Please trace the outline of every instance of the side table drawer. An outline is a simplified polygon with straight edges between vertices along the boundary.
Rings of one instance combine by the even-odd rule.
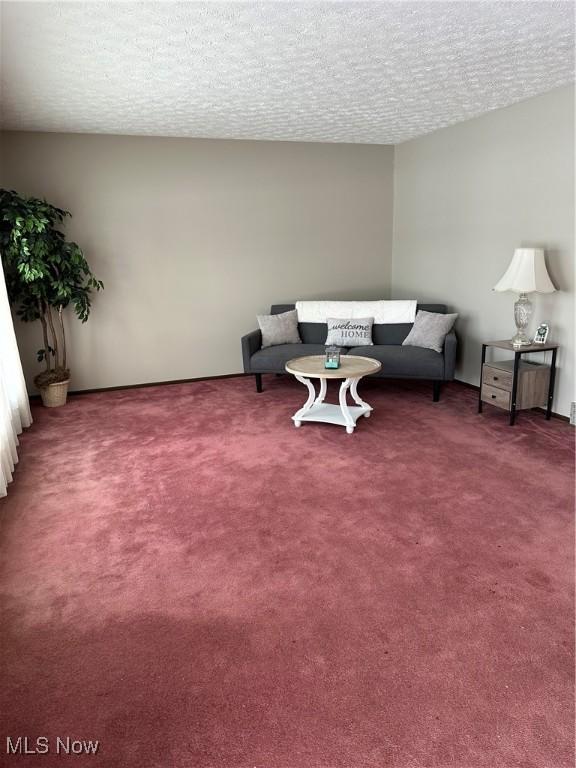
[[[482,400],[486,402],[506,410],[510,410],[511,393],[505,390],[484,383],[482,387]]]
[[[512,390],[513,376],[512,372],[506,371],[486,364],[483,366],[482,379],[483,384],[491,385],[498,388],[510,391]]]

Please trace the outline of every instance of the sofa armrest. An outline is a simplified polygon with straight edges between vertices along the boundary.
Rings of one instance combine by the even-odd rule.
[[[251,370],[250,365],[250,360],[253,354],[261,348],[262,340],[261,330],[255,330],[243,336],[241,340],[244,372],[248,374]]]
[[[454,330],[452,330],[445,336],[444,347],[444,380],[453,380],[455,375],[457,346],[458,342],[456,334]]]

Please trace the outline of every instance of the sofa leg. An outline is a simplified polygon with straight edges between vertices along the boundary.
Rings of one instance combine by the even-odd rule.
[[[255,374],[256,386],[256,390],[259,394],[263,391],[262,382],[262,374],[258,373]]]
[[[439,381],[433,381],[433,402],[438,402],[440,399],[441,386],[441,382]]]

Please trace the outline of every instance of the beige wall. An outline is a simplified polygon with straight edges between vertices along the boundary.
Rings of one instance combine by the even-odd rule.
[[[461,314],[458,323],[461,345],[457,377],[473,384],[479,383],[480,344],[483,339],[508,338],[513,334],[513,294],[498,294],[491,290],[507,268],[515,247],[532,244],[546,248],[549,272],[559,292],[549,295],[534,296],[534,327],[540,321],[549,321],[552,338],[561,344],[554,410],[567,416],[574,393],[574,88],[565,87],[395,147],[394,237],[392,291],[397,298],[416,296],[421,299],[445,301]]]
[[[83,247],[97,276],[105,282],[105,291],[96,297],[89,323],[69,322],[73,390],[241,372],[240,336],[256,326],[255,315],[269,310],[269,304],[309,297],[372,298],[389,296],[392,228],[393,148],[381,146],[258,142],[27,133],[6,133],[3,137],[5,152],[5,185],[27,195],[42,196],[74,213],[67,233]],[[34,352],[39,348],[40,330],[35,324],[16,328],[28,382],[38,369]]]
[[[395,147],[20,133],[1,134],[0,149],[4,151],[3,184],[26,194],[41,196],[74,212],[67,232],[82,245],[107,290],[97,296],[89,323],[68,322],[72,350],[73,388],[78,389],[223,374],[241,371],[239,336],[255,326],[255,313],[267,311],[270,303],[310,297],[359,298],[408,297],[449,303],[461,315],[458,325],[461,342],[458,379],[478,384],[481,339],[511,336],[513,296],[491,290],[508,265],[515,246],[543,245],[558,293],[535,297],[535,321],[547,320],[561,346],[555,410],[566,415],[574,396],[574,203],[573,88],[563,88]],[[16,325],[28,382],[38,370],[34,354],[39,345],[39,327]],[[392,215],[394,207],[394,238],[392,259]]]

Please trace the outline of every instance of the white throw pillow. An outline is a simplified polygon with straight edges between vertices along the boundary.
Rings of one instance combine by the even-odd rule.
[[[372,336],[372,332],[373,318],[346,319],[338,318],[327,318],[328,334],[324,344],[345,347],[349,347],[373,345]]]

